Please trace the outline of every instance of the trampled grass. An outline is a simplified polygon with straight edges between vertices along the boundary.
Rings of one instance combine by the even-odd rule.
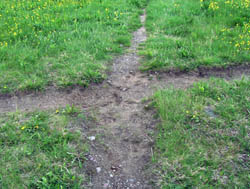
[[[81,183],[86,180],[83,174],[82,176],[82,166],[85,162],[85,155],[88,149],[86,143],[81,135],[77,130],[77,124],[82,123],[85,119],[84,115],[73,107],[70,106],[63,109],[53,111],[45,112],[22,113],[18,112],[9,114],[6,116],[0,116],[0,188],[54,188],[81,188]],[[74,124],[74,128],[70,128],[70,124]]]
[[[159,183],[162,188],[249,188],[250,184],[250,158],[249,154],[250,146],[250,123],[249,119],[250,115],[250,85],[249,78],[230,82],[220,79],[212,79],[207,82],[201,82],[197,83],[191,88],[186,90],[168,89],[157,92],[154,97],[154,104],[157,109],[162,122],[158,129],[158,133],[156,137],[156,152],[154,158],[163,166],[159,173],[160,179]]]
[[[173,69],[190,70],[202,66],[226,66],[232,64],[240,64],[249,63],[250,59],[250,4],[249,0],[185,0],[151,0],[147,8],[147,17],[146,26],[149,36],[144,48],[141,52],[144,57],[142,69],[149,70],[166,70]]]
[[[122,52],[123,46],[129,46],[131,37],[131,31],[136,29],[140,24],[138,17],[140,9],[144,4],[144,0],[62,0],[58,1],[50,0],[22,0],[18,1],[10,0],[2,0],[0,6],[0,92],[10,92],[18,90],[22,90],[41,89],[48,85],[54,85],[60,87],[72,85],[87,85],[91,82],[97,82],[103,79],[105,76],[104,72],[107,66],[105,62],[109,61],[112,54]]]

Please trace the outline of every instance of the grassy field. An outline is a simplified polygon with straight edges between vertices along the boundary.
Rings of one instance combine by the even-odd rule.
[[[229,82],[221,79],[211,79],[207,82],[201,82],[197,83],[191,88],[186,90],[168,89],[157,92],[154,97],[154,105],[157,109],[162,122],[158,129],[158,133],[156,136],[156,151],[154,157],[154,161],[160,163],[162,167],[159,171],[160,180],[158,184],[163,188],[249,188],[250,184],[250,158],[249,154],[250,148],[250,123],[249,119],[250,115],[250,81],[249,78]]]
[[[141,53],[144,57],[142,70],[168,70],[172,69],[185,70],[191,70],[201,66],[226,66],[232,64],[244,64],[250,61],[250,0],[190,0],[186,1],[180,0],[151,0],[147,8],[147,16],[146,27],[149,37]]]
[[[20,112],[11,113],[6,116],[1,116],[0,119],[0,172],[0,188],[74,188],[81,188],[80,186],[84,179],[81,168],[84,163],[84,157],[88,149],[86,143],[78,130],[81,127],[76,127],[85,120],[85,115],[75,108],[69,106],[65,108],[58,110],[46,112],[20,113]],[[69,127],[73,124],[74,128]]]
[[[148,39],[140,48],[140,53],[143,57],[141,70],[191,70],[203,66],[211,67],[238,64],[248,64],[250,60],[250,0],[242,0],[132,0],[1,0],[0,8],[0,94],[31,90],[42,90],[49,86],[59,88],[76,85],[87,86],[93,82],[99,82],[105,79],[108,64],[114,55],[121,54],[130,43],[133,31],[141,26],[139,17],[148,1],[146,25]],[[161,121],[156,131],[153,161],[157,163],[158,183],[159,188],[250,188],[250,120],[250,77],[229,81],[213,78],[206,81],[195,83],[190,89],[166,89],[157,91],[152,98],[152,106],[157,110],[157,114]],[[68,188],[77,189],[83,187],[83,183],[88,182],[84,168],[85,156],[89,149],[82,127],[88,119],[84,113],[73,105],[54,110],[27,112],[14,112],[0,115],[0,188]],[[11,97],[8,102],[14,102]],[[105,117],[110,115],[103,113]]]
[[[51,0],[22,0],[18,1],[12,0],[1,0],[0,6],[0,92],[5,93],[20,90],[32,90],[43,89],[45,86],[52,85],[59,87],[63,87],[71,85],[81,85],[85,86],[92,82],[97,82],[105,78],[106,62],[111,59],[111,55],[115,53],[121,53],[124,46],[129,46],[131,37],[131,31],[139,27],[140,23],[138,17],[141,7],[145,4],[143,0],[64,0],[57,1]]]

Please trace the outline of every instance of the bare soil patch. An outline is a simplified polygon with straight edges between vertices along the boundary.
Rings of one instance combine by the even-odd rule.
[[[73,105],[71,104],[82,106],[86,108],[89,106],[98,105],[96,99],[103,98],[113,92],[120,93],[130,96],[135,93],[144,94],[140,97],[145,97],[151,95],[157,89],[172,86],[176,88],[186,88],[190,86],[195,82],[211,77],[218,77],[228,79],[228,80],[240,78],[244,75],[250,75],[250,64],[240,65],[234,65],[223,68],[224,67],[202,67],[194,71],[183,71],[177,70],[161,71],[141,72],[138,70],[140,57],[136,55],[136,48],[140,42],[140,38],[134,38],[133,45],[132,47],[128,49],[130,52],[116,59],[114,62],[113,70],[110,74],[109,79],[104,81],[102,84],[94,84],[87,88],[79,87],[70,88],[59,90],[50,86],[46,91],[30,92],[19,92],[15,94],[0,94],[0,113],[11,112],[18,110],[23,111],[43,110],[54,109],[68,105]]]

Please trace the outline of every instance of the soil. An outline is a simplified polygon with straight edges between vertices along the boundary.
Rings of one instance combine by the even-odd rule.
[[[143,43],[147,37],[145,27],[143,26],[134,33],[131,46],[124,55],[117,57],[114,61],[113,67],[108,79],[99,85],[93,85],[84,90],[79,87],[69,90],[60,91],[52,88],[44,92],[35,93],[23,95],[5,96],[0,97],[0,113],[10,112],[18,110],[23,111],[28,111],[54,109],[73,104],[80,107],[87,112],[92,112],[96,118],[95,122],[89,125],[85,133],[90,142],[91,147],[88,155],[86,156],[87,160],[85,167],[86,172],[90,178],[90,182],[84,187],[98,189],[105,188],[116,189],[131,188],[141,189],[154,188],[151,182],[153,176],[148,166],[151,161],[153,140],[150,137],[150,133],[153,131],[157,121],[153,117],[153,113],[146,110],[142,100],[152,95],[157,89],[165,87],[186,88],[190,86],[194,83],[212,75],[230,78],[240,77],[243,73],[247,74],[250,73],[249,67],[242,69],[232,68],[231,71],[215,70],[209,70],[200,69],[195,72],[181,73],[143,73],[138,70],[140,58],[137,54],[137,49],[140,43]],[[141,17],[141,22],[144,23],[146,15],[144,13]]]

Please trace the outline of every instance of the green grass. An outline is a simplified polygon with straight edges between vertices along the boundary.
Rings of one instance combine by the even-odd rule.
[[[220,79],[211,79],[207,82],[202,82],[196,83],[193,87],[186,90],[169,89],[158,91],[154,96],[154,105],[157,109],[161,120],[156,137],[156,142],[154,160],[161,164],[161,169],[158,170],[159,174],[159,185],[163,188],[250,188],[250,158],[249,154],[250,148],[250,123],[249,119],[250,115],[250,78],[230,82]]]
[[[48,0],[32,1],[34,0],[21,0],[17,2],[13,0],[2,0],[0,6],[0,93],[6,93],[15,91],[30,90],[39,90],[44,88],[49,85],[60,87],[64,87],[72,85],[81,85],[86,86],[92,82],[98,82],[104,78],[107,67],[107,62],[111,60],[111,56],[118,53],[122,53],[124,46],[130,46],[131,32],[140,26],[139,17],[141,10],[139,9],[145,5],[145,0],[62,0],[58,1]]]
[[[84,157],[88,149],[86,142],[81,135],[79,130],[81,123],[85,120],[85,116],[74,107],[69,106],[59,110],[44,112],[20,113],[21,112],[10,113],[4,116],[0,116],[0,188],[49,188],[53,189],[58,188],[82,188],[80,187],[85,178],[82,172],[82,166],[85,162]],[[73,129],[70,125],[74,125]]]
[[[199,0],[151,0],[147,8],[147,14],[146,27],[149,37],[140,53],[145,57],[142,63],[142,70],[169,70],[173,69],[182,70],[191,70],[203,66],[208,67],[217,66],[222,67],[233,64],[238,64],[249,63],[250,59],[250,2],[246,0],[231,1],[221,0],[204,0],[202,4]]]

